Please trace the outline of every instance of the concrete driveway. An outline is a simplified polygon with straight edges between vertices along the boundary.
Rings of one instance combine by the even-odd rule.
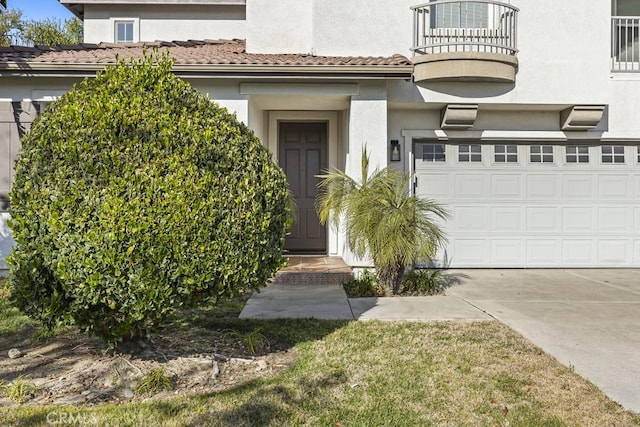
[[[565,365],[574,367],[577,373],[589,379],[614,400],[631,410],[640,413],[640,269],[586,269],[556,270],[455,270],[450,272],[465,276],[461,285],[450,288],[446,294],[456,296],[479,308],[517,331]]]

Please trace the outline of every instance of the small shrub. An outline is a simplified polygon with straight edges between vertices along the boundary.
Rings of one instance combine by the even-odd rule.
[[[37,117],[23,142],[10,195],[11,225],[17,245],[9,259],[13,303],[19,308],[48,327],[69,323],[94,333],[109,343],[145,336],[178,308],[193,307],[205,301],[219,301],[262,287],[284,263],[282,252],[286,232],[291,220],[288,187],[285,173],[274,163],[271,153],[245,125],[171,72],[173,61],[146,55],[141,60],[120,61],[94,78],[82,81]]]
[[[387,292],[394,294],[400,293],[402,278],[406,268],[414,264],[419,259],[431,259],[446,241],[445,233],[440,227],[441,222],[449,218],[447,209],[435,201],[409,194],[406,189],[410,186],[411,177],[392,168],[376,169],[370,172],[369,154],[364,146],[362,153],[361,162],[362,179],[358,180],[339,170],[332,170],[320,176],[319,191],[316,201],[316,207],[322,224],[330,223],[338,230],[341,224],[344,227],[348,246],[357,257],[371,256],[379,282]]]
[[[254,355],[262,352],[270,347],[270,343],[265,335],[261,333],[263,327],[260,327],[248,332],[233,331],[228,334],[238,339],[244,344],[251,355]]]
[[[376,275],[368,270],[364,270],[360,276],[352,279],[343,285],[347,296],[351,298],[356,297],[379,297],[385,295],[385,291],[381,284],[380,284]]]
[[[413,269],[403,278],[402,287],[402,294],[407,295],[435,295],[442,294],[448,285],[447,279],[442,270],[438,269]]]
[[[135,390],[136,395],[153,395],[164,390],[173,390],[174,386],[172,378],[166,375],[162,368],[157,368],[138,380]]]
[[[2,388],[3,387],[8,397],[13,401],[19,403],[24,403],[35,395],[38,389],[36,385],[32,382],[27,380],[24,376],[21,376],[16,379],[8,384],[2,384]]]

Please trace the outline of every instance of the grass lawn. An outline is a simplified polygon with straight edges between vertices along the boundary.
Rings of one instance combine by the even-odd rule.
[[[287,425],[366,426],[640,426],[640,416],[626,411],[611,401],[594,386],[534,347],[520,336],[497,322],[448,322],[426,323],[389,322],[346,322],[307,320],[258,321],[233,319],[241,307],[237,305],[222,310],[208,309],[191,311],[179,324],[179,328],[261,328],[263,334],[280,347],[287,344],[298,356],[290,366],[270,376],[255,379],[220,392],[146,402],[89,407],[24,405],[0,408],[0,425],[75,425],[198,426],[205,425],[240,426]],[[0,301],[0,334],[5,335],[23,331],[25,319],[9,309],[5,301]],[[2,358],[8,349],[2,348]]]

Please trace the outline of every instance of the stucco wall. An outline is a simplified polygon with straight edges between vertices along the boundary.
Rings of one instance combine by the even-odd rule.
[[[247,23],[247,33],[246,38],[247,52],[254,53],[312,53],[313,49],[313,29],[312,8],[313,0],[281,0],[277,1],[265,0],[249,0],[246,7]]]
[[[413,3],[408,0],[283,0],[276,2],[269,0],[248,0],[247,5],[247,51],[258,53],[307,53],[317,55],[387,56],[396,53],[409,54],[412,24],[409,6]]]
[[[238,38],[242,39],[246,37],[246,31],[245,10],[244,6],[182,5],[101,5],[85,5],[85,26],[84,39],[86,43],[114,42],[114,18],[131,18],[139,20],[139,41],[150,41],[161,40],[168,41],[179,40],[228,39]]]

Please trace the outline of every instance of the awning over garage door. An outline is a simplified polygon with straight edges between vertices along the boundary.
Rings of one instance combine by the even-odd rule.
[[[416,140],[414,146],[415,193],[423,197],[431,198],[449,207],[453,217],[445,226],[449,240],[448,246],[440,254],[436,263],[460,267],[640,267],[640,147],[632,145],[569,144],[565,145],[508,143],[445,143],[436,141]]]

